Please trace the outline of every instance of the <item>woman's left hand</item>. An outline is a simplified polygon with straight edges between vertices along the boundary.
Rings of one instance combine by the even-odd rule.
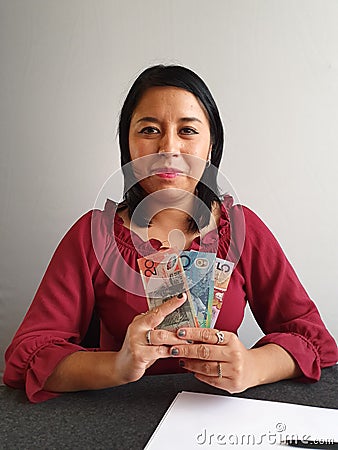
[[[182,328],[177,331],[177,336],[185,341],[193,341],[193,343],[180,345],[172,347],[170,351],[171,355],[180,359],[180,365],[189,371],[194,372],[196,378],[218,388],[223,389],[231,393],[241,392],[250,387],[258,383],[255,379],[255,360],[251,350],[246,349],[235,333],[206,328]]]

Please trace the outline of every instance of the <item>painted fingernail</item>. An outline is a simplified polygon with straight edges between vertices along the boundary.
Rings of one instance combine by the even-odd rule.
[[[179,365],[180,367],[184,367],[185,366],[185,362],[183,360],[179,360]]]
[[[186,330],[182,329],[181,328],[178,332],[178,336],[180,337],[184,337],[186,334]]]
[[[179,293],[177,296],[177,298],[181,299],[182,297],[183,299],[183,293]]]
[[[179,350],[177,348],[173,348],[171,351],[171,355],[176,356],[179,354]]]

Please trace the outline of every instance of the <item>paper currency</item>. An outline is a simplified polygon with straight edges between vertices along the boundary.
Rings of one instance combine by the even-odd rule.
[[[148,256],[143,258],[138,259],[138,263],[148,303],[149,309],[159,306],[169,299],[185,291],[188,298],[184,304],[166,317],[163,321],[157,328],[165,329],[173,331],[181,327],[194,327],[199,325],[195,317],[193,304],[187,281],[178,252],[173,249],[167,249]]]
[[[197,318],[200,327],[210,328],[212,307],[214,294],[214,270],[216,257],[215,253],[211,253],[191,251],[183,251],[180,255],[182,263],[186,276],[194,307],[195,314]]]
[[[218,315],[222,306],[224,293],[226,292],[234,266],[234,263],[220,258],[216,258],[214,276],[214,296],[212,304],[212,311],[211,315],[210,328],[214,328]]]

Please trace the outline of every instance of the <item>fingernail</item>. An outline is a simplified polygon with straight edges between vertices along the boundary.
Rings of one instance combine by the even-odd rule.
[[[180,337],[184,337],[186,334],[186,330],[180,329],[178,332],[178,336]]]
[[[183,293],[179,293],[177,296],[177,298],[181,299],[182,297],[183,299]]]
[[[184,367],[185,366],[185,362],[183,360],[179,360],[179,365],[180,367]]]
[[[186,342],[189,344],[193,344],[195,342],[192,340],[187,340]]]
[[[173,348],[171,351],[171,355],[176,356],[179,354],[179,350],[177,348]]]

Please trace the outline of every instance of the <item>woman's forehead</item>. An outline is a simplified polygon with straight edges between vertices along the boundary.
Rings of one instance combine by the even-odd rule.
[[[204,121],[209,119],[205,109],[198,98],[192,93],[181,88],[170,86],[156,86],[147,89],[143,94],[133,112],[133,117],[137,120],[139,116],[146,114],[147,115],[175,116],[179,118],[186,117],[195,117]]]

